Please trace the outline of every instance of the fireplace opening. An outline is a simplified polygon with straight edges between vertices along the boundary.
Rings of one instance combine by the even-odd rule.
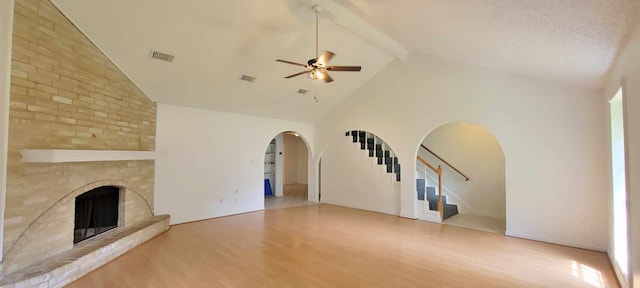
[[[75,204],[74,244],[87,239],[114,228],[118,227],[118,214],[120,199],[120,188],[113,186],[103,186],[91,190],[76,197]]]

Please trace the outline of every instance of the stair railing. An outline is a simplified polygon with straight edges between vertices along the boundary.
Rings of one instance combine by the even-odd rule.
[[[469,181],[471,179],[463,173],[448,162],[435,153],[431,150],[425,146],[421,144],[422,149],[423,148],[434,156],[445,164],[451,168],[459,174],[465,178],[465,181]]]
[[[419,156],[416,158],[428,168],[435,172],[438,176],[438,210],[440,214],[441,221],[445,220],[444,219],[444,204],[442,200],[442,167],[438,164],[437,168],[430,164],[424,159]]]

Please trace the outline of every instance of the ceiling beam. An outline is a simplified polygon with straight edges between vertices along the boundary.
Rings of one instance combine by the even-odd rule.
[[[401,60],[406,60],[408,57],[408,51],[398,42],[377,29],[344,7],[330,0],[297,0],[303,5],[310,9],[314,6],[319,4],[322,9],[321,16],[328,18],[346,30],[362,38],[380,49]]]

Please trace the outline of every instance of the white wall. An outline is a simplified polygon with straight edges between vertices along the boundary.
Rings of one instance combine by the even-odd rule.
[[[298,169],[297,178],[297,183],[302,184],[308,184],[308,165],[309,159],[308,154],[308,150],[305,143],[298,137],[295,138],[298,138],[297,144],[298,143],[296,159],[297,159],[297,171]]]
[[[368,150],[360,150],[360,143],[352,143],[352,138],[344,136],[344,131],[341,139],[336,139],[324,152],[322,158],[322,177],[321,181],[322,191],[322,198],[320,202],[395,215],[400,213],[400,185],[395,179],[395,174],[386,172],[386,166],[377,164],[376,157],[368,157]]]
[[[276,168],[275,177],[275,197],[282,197],[284,194],[284,153],[284,134],[280,133],[275,137],[276,143],[276,165],[275,170]]]
[[[386,140],[398,155],[405,173],[413,169],[419,145],[427,134],[443,124],[453,122],[471,122],[486,128],[494,135],[503,148],[505,161],[507,234],[581,247],[604,250],[607,245],[607,213],[606,181],[603,177],[602,168],[606,161],[605,123],[601,121],[604,111],[601,107],[600,92],[575,87],[550,81],[455,62],[434,57],[412,54],[407,61],[396,61],[385,68],[315,126],[316,147],[322,151],[332,142],[344,137],[344,131],[355,129],[370,131]],[[401,216],[415,219],[415,177],[402,177]],[[336,163],[323,162],[323,172],[338,168]],[[352,192],[344,187],[335,187],[337,193],[360,193],[356,186]],[[331,157],[325,150],[319,157]],[[351,175],[346,173],[343,179],[348,179]],[[330,189],[323,185],[323,193]]]
[[[626,174],[627,178],[628,201],[630,205],[628,218],[629,224],[629,258],[631,262],[631,268],[630,273],[632,282],[630,287],[640,287],[640,203],[640,183],[637,182],[640,177],[640,145],[638,131],[640,131],[640,120],[638,116],[640,112],[640,60],[640,21],[635,27],[624,48],[618,57],[610,77],[605,86],[601,105],[607,112],[601,121],[609,125],[608,105],[607,101],[613,97],[621,86],[622,79],[627,77],[624,98],[625,128],[626,161],[627,165]],[[609,252],[611,258],[613,251],[613,230],[609,229]],[[611,178],[608,177],[609,183],[606,190],[609,197],[612,195]],[[607,167],[610,168],[610,154],[607,148]],[[608,220],[612,221],[612,213],[610,210]],[[605,141],[609,142],[610,138],[606,136]],[[617,273],[619,268],[614,263]],[[609,227],[613,227],[613,223],[611,222]]]
[[[428,135],[422,143],[423,144],[470,178],[471,180],[465,182],[465,178],[424,149],[420,149],[420,155],[435,167],[440,164],[443,169],[442,181],[444,186],[466,205],[459,205],[460,214],[468,214],[501,219],[505,219],[505,160],[500,145],[490,132],[480,126],[469,123],[450,123],[437,128]],[[455,198],[448,197],[447,200],[455,204]]]
[[[284,148],[283,152],[284,158],[285,184],[307,184],[308,172],[308,151],[306,145],[302,139],[291,134],[284,134]]]
[[[284,184],[291,184],[296,183],[297,179],[297,146],[295,140],[295,136],[288,134],[283,134],[283,141],[284,147],[283,151],[284,167]]]
[[[3,239],[4,213],[5,208],[6,188],[8,129],[10,89],[11,62],[12,40],[12,31],[14,4],[14,0],[2,0],[0,3],[0,92],[0,239]],[[0,240],[0,251],[3,251],[2,244]],[[0,261],[2,261],[2,255],[0,255]]]
[[[263,162],[265,150],[269,142],[278,134],[285,131],[295,131],[312,144],[314,133],[312,124],[281,120],[245,115],[189,108],[159,103],[157,117],[156,147],[158,155],[156,162],[155,203],[155,214],[171,214],[171,224],[186,222],[264,209],[264,167]],[[315,173],[314,168],[309,168],[310,173]],[[310,150],[313,154],[313,145]]]

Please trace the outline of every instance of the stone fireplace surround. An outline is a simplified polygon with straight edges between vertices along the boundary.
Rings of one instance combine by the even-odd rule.
[[[141,90],[49,0],[14,0],[12,47],[6,191],[3,236],[3,259],[0,287],[58,287],[65,284],[160,233],[168,228],[168,216],[154,216],[154,163],[152,155],[155,148],[156,104]],[[120,186],[123,201],[120,227],[74,245],[73,240],[75,197],[98,186]],[[25,155],[24,150],[33,150]]]
[[[6,247],[2,265],[3,273],[0,279],[0,287],[61,287],[119,256],[140,244],[169,229],[169,215],[153,216],[153,180],[155,151],[69,150],[62,153],[73,157],[33,158],[26,157],[32,149],[21,150],[21,177],[15,179],[14,185],[19,185],[26,197],[21,208],[31,207],[40,212],[28,218],[29,213],[23,213],[19,219],[28,219],[28,225],[24,225],[20,233]],[[111,186],[119,188],[118,218],[118,227],[96,236],[74,244],[75,204],[76,197],[94,189],[102,186]],[[51,199],[41,205],[36,199]],[[11,198],[15,204],[21,198]],[[57,153],[62,150],[51,150]]]
[[[7,251],[4,260],[4,273],[0,280],[0,287],[60,287],[65,285],[142,243],[165,231],[169,228],[169,215],[153,216],[152,206],[144,197],[123,180],[98,180],[82,186],[75,189],[57,201],[54,205],[47,209],[24,231]],[[119,221],[119,227],[73,245],[73,237],[75,201],[76,197],[95,188],[104,186],[115,186],[120,188]],[[47,245],[47,236],[43,234],[53,226],[58,231],[66,244],[58,247]],[[37,262],[32,259],[43,259]]]

